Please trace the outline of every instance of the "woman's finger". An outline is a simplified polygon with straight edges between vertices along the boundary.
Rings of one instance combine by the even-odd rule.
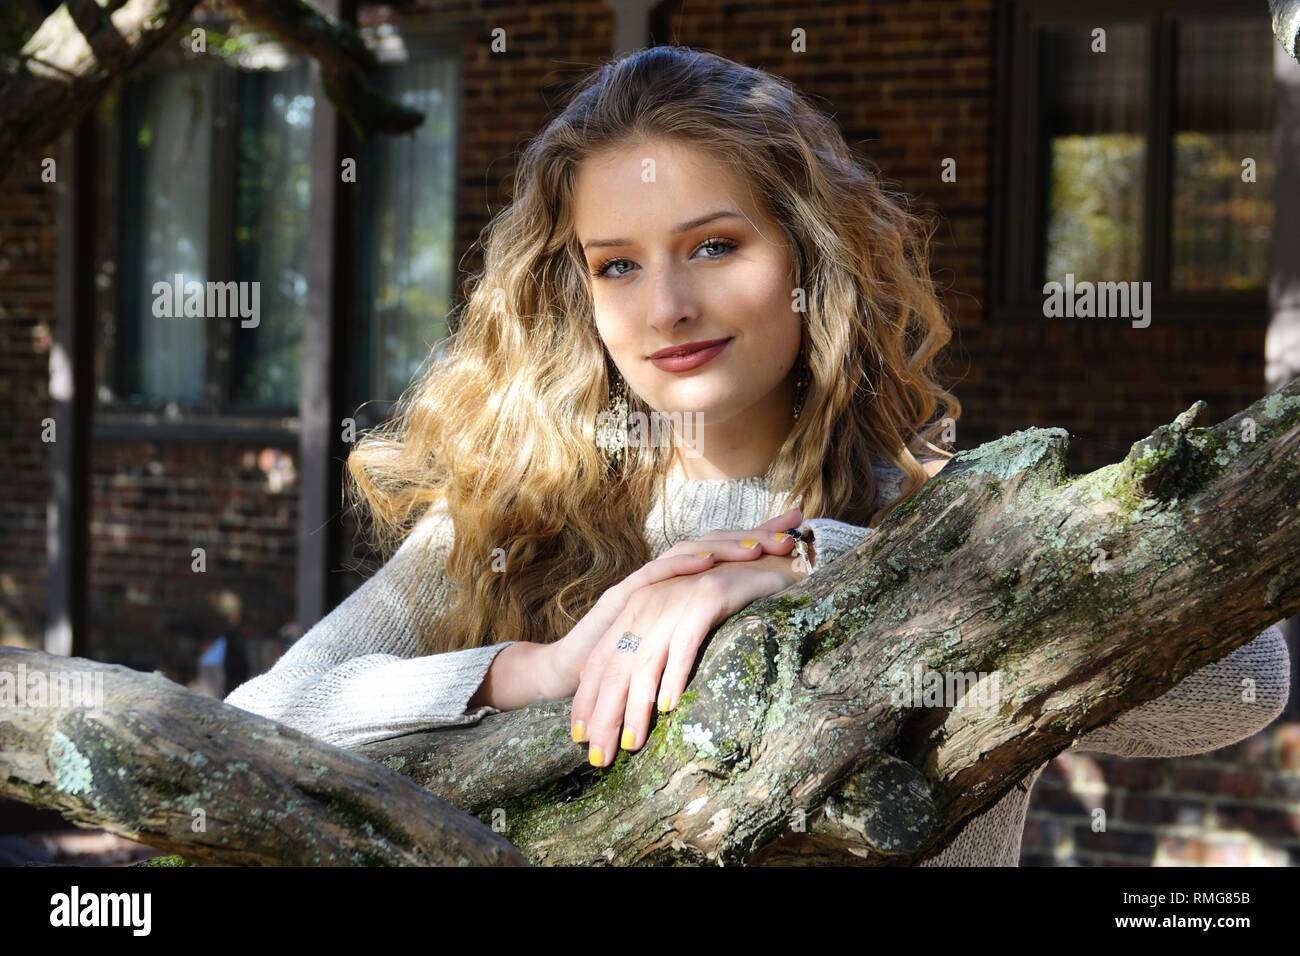
[[[604,671],[615,651],[618,637],[632,629],[639,610],[646,601],[645,597],[634,596],[623,602],[622,608],[592,646],[588,649],[584,662],[580,664],[577,685],[571,709],[571,737],[574,742],[587,742],[590,738],[589,726],[600,690]]]
[[[713,566],[715,562],[708,549],[692,548],[676,552],[670,551],[647,563],[608,590],[614,592],[620,607],[639,589],[671,577],[692,574]]]
[[[588,724],[588,760],[591,765],[601,767],[608,765],[616,756],[620,719],[625,707],[628,684],[632,667],[632,653],[616,653],[607,660],[602,671]]]
[[[759,525],[759,529],[784,531],[801,523],[804,518],[801,509],[796,506],[782,514],[778,515]]]
[[[717,598],[702,596],[686,605],[677,621],[672,635],[659,684],[656,706],[661,713],[667,713],[675,709],[685,688],[701,644],[720,616],[721,610]]]
[[[580,672],[578,686],[574,694],[571,706],[571,739],[575,742],[587,742],[589,738],[588,727],[600,689],[608,654],[603,651],[603,638],[591,651]],[[610,630],[621,628],[622,615]]]
[[[751,560],[766,554],[786,555],[795,545],[795,540],[783,532],[761,531],[735,532],[735,537],[717,538],[703,538],[680,542],[670,548],[664,555],[677,555],[704,551],[712,554],[713,562]]]
[[[622,720],[624,730],[620,736],[620,748],[632,751],[639,750],[647,740],[661,676],[669,653],[669,647],[677,630],[678,622],[691,602],[687,600],[676,600],[665,604],[663,611],[651,628],[643,647],[647,651],[635,661],[629,684],[626,705]]]
[[[637,614],[628,630],[640,639],[636,651],[613,651],[605,661],[598,694],[588,722],[589,740],[589,762],[594,766],[602,767],[611,764],[617,755],[620,733],[627,708],[631,678],[634,671],[644,659],[652,654],[656,643],[666,642],[671,632],[671,616],[665,613],[665,602],[657,601]]]

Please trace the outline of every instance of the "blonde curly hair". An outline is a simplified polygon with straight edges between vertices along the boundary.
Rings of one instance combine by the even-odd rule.
[[[784,232],[806,300],[804,346],[811,378],[802,413],[768,471],[774,488],[789,489],[807,516],[873,525],[928,479],[914,452],[946,452],[931,443],[961,406],[934,378],[933,364],[952,333],[928,271],[928,243],[933,228],[909,210],[906,199],[883,186],[873,168],[852,154],[837,126],[786,80],[710,53],[670,45],[641,50],[604,64],[582,82],[563,110],[525,147],[516,173],[512,200],[483,231],[483,270],[466,278],[446,355],[429,363],[401,396],[393,419],[363,435],[348,458],[349,496],[369,515],[381,550],[395,545],[433,508],[454,524],[454,544],[444,562],[454,597],[423,638],[431,654],[509,639],[549,642],[563,636],[605,590],[653,558],[642,529],[670,454],[661,448],[631,448],[621,468],[611,468],[594,441],[597,415],[607,405],[613,365],[596,331],[584,260],[573,227],[573,184],[583,158],[618,145],[662,137],[703,149],[740,171]],[[890,462],[904,474],[900,495],[878,510],[872,455]],[[633,394],[631,411],[651,411]]]

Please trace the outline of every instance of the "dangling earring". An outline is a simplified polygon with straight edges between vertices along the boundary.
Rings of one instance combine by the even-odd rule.
[[[622,465],[627,444],[628,394],[627,383],[619,373],[615,371],[616,382],[610,389],[610,394],[605,408],[597,417],[596,442],[606,461],[615,467]]]
[[[801,413],[803,409],[810,381],[810,371],[803,348],[801,348],[799,354],[797,375],[795,384],[796,394],[793,414],[794,422],[798,422]]]

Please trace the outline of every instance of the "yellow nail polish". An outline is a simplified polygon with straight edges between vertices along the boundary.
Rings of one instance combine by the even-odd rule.
[[[581,742],[585,740],[585,725],[583,721],[577,721],[572,724],[571,732],[573,742]]]
[[[622,736],[621,745],[622,749],[627,750],[632,750],[635,745],[636,740],[633,731],[629,728],[625,728]]]
[[[603,766],[604,762],[604,756],[599,747],[592,746],[589,751],[589,760],[592,766]]]
[[[743,547],[747,548],[751,548],[755,547],[759,543],[753,539],[745,539],[740,542]]]
[[[657,706],[659,713],[667,713],[669,710],[668,702],[669,703],[667,694],[664,691],[659,697]]]
[[[708,558],[712,556],[712,552],[705,551],[703,552],[697,552],[695,556],[702,558]]]
[[[779,542],[791,536],[785,532],[776,532],[774,535],[775,540]]]

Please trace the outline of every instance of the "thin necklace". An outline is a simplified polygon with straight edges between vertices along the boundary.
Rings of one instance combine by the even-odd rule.
[[[667,491],[668,477],[678,463],[678,459],[674,457],[670,462],[668,470],[657,474],[656,479],[659,483],[660,489],[659,500],[662,511],[661,518],[661,528],[669,547],[679,541],[678,532],[672,519]],[[769,510],[774,493],[771,487],[771,474],[769,466],[768,471],[761,477],[766,491]],[[730,479],[729,489],[736,489],[735,483],[746,479]],[[686,475],[683,467],[681,478],[683,483],[692,481]],[[675,526],[670,529],[670,524]]]

